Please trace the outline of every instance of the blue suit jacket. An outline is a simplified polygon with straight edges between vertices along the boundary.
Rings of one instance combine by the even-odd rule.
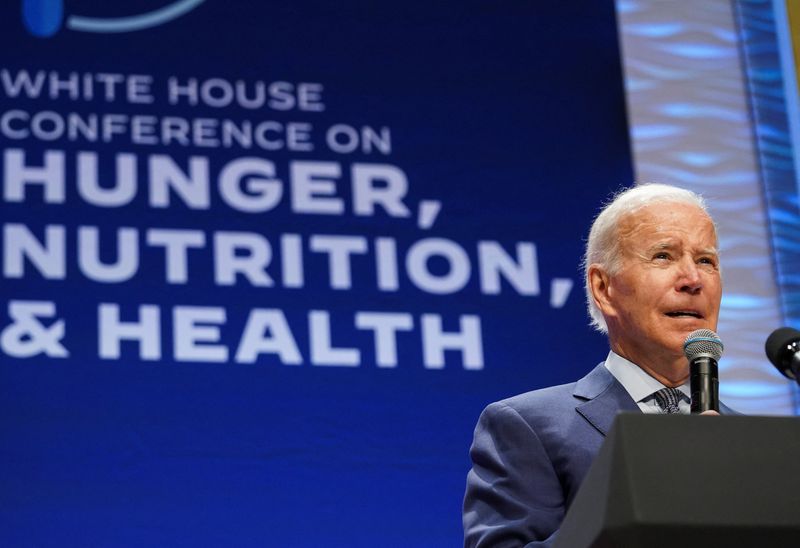
[[[551,546],[565,514],[615,418],[620,411],[642,412],[624,388],[601,363],[578,382],[530,392],[491,404],[482,413],[475,431],[473,444],[470,451],[473,466],[468,475],[463,514],[466,547],[540,547]],[[720,404],[720,412],[725,414],[734,412]]]

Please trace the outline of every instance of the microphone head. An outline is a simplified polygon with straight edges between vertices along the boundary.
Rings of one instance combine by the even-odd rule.
[[[724,347],[720,338],[714,331],[707,329],[698,329],[689,334],[686,339],[683,346],[684,352],[690,363],[697,357],[709,357],[718,362],[721,357]]]
[[[800,349],[800,331],[794,329],[789,327],[784,327],[774,330],[767,339],[765,345],[765,351],[768,358],[773,365],[785,376],[791,379],[796,379],[796,376],[791,367],[793,357]]]

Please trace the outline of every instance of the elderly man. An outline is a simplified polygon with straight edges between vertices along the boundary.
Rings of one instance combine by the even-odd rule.
[[[715,227],[700,195],[668,185],[653,184],[634,187],[618,195],[596,218],[589,235],[584,264],[587,301],[592,324],[608,336],[610,350],[608,357],[579,382],[530,392],[488,405],[478,421],[471,450],[473,466],[468,475],[463,514],[466,546],[484,547],[551,546],[566,512],[618,412],[689,413],[689,365],[681,347],[687,335],[698,328],[716,330],[722,289]],[[721,413],[732,412],[721,404]]]

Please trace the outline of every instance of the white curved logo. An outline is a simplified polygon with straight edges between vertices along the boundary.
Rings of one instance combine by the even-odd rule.
[[[206,0],[176,0],[163,7],[145,13],[129,16],[113,18],[102,18],[79,15],[67,15],[65,21],[63,0],[23,0],[23,7],[22,12],[24,25],[32,35],[39,37],[48,37],[54,35],[61,27],[63,23],[68,29],[81,32],[104,33],[121,33],[141,30],[161,25],[180,17],[202,4]]]

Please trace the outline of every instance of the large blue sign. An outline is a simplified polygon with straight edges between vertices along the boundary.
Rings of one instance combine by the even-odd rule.
[[[587,328],[579,263],[587,227],[604,197],[632,180],[612,2],[554,5],[472,2],[443,6],[416,3],[367,7],[359,3],[232,4],[219,1],[56,2],[27,0],[0,10],[0,137],[2,281],[0,285],[0,459],[0,534],[12,545],[445,546],[460,543],[460,508],[472,429],[481,407],[502,396],[577,378],[606,356],[605,341]]]

